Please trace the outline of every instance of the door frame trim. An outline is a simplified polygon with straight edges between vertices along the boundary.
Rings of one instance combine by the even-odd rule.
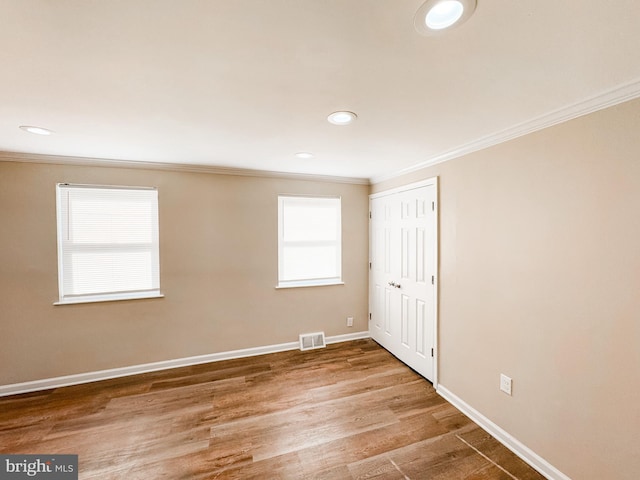
[[[427,179],[382,191],[369,195],[369,212],[371,212],[371,200],[377,198],[408,191],[426,186],[434,186],[435,190],[434,221],[435,230],[434,275],[434,329],[433,333],[434,337],[433,376],[433,385],[437,390],[439,374],[439,269],[439,260],[440,256],[439,241],[439,177],[435,176]],[[369,262],[371,262],[371,224],[371,220],[369,223]],[[371,285],[368,287],[369,297],[368,306],[370,311],[371,303],[370,293],[371,291]],[[369,283],[370,283],[371,273],[369,269]],[[371,331],[371,325],[369,325],[369,331]]]

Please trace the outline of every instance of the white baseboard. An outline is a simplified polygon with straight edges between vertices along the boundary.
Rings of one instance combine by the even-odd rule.
[[[285,343],[203,355],[118,368],[38,380],[27,382],[0,386],[0,397],[50,389],[139,374],[218,361],[247,357],[298,349],[299,341]],[[360,339],[369,338],[369,331],[332,336],[326,338],[326,344],[336,343]]]
[[[330,344],[343,342],[356,340],[370,338],[370,335],[368,331],[361,331],[363,332],[358,332],[326,337],[325,340],[325,344]]]
[[[482,428],[490,434],[515,454],[549,480],[571,480],[570,478],[533,451],[472,407],[454,394],[442,385],[438,385],[437,392],[439,394]]]

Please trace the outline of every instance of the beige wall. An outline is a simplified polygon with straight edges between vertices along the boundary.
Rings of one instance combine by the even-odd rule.
[[[298,341],[298,333],[324,330],[327,336],[367,331],[368,186],[336,183],[147,170],[0,162],[0,385],[273,344]],[[159,187],[161,275],[161,288],[166,297],[158,299],[59,306],[52,306],[58,295],[55,196],[56,182],[135,185],[151,185]],[[277,271],[277,193],[331,194],[343,196],[343,274],[345,285],[275,290]],[[354,327],[346,328],[346,316],[355,316]]]
[[[640,222],[640,100],[634,100],[434,167],[373,186],[373,192],[438,175],[440,179],[440,383],[573,479],[601,479],[632,480],[640,478]],[[513,397],[499,392],[499,373],[513,377]]]

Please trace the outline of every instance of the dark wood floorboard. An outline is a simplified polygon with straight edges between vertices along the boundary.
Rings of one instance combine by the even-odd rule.
[[[369,339],[330,345],[324,349],[305,352],[293,351],[187,367],[9,397],[0,398],[0,452],[16,454],[79,454],[80,479],[160,479],[183,480],[238,479],[370,479],[540,480],[544,478],[439,396],[429,383]]]

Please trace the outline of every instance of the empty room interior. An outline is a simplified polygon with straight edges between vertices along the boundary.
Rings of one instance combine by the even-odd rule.
[[[156,0],[104,1],[0,0],[0,389],[0,478],[10,478],[41,458],[69,462],[69,478],[454,479],[636,480],[640,473],[640,2],[465,0]]]

